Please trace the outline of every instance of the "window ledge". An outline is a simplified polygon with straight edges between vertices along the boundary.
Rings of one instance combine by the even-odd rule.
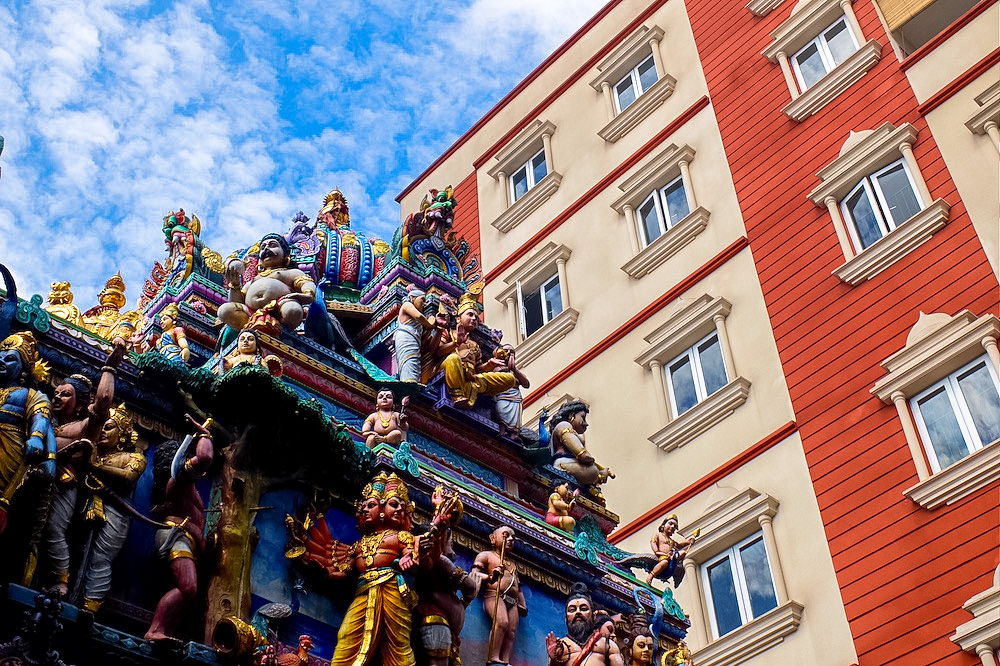
[[[927,240],[947,223],[950,209],[950,205],[944,199],[939,199],[885,236],[833,271],[833,274],[841,280],[852,285],[857,285],[881,272]]]
[[[794,121],[801,122],[817,112],[863,76],[879,62],[882,46],[875,40],[871,40],[859,49],[799,96],[783,108],[783,112]]]
[[[562,175],[556,172],[550,172],[544,178],[521,197],[504,212],[492,222],[492,226],[502,232],[506,233],[514,228],[552,196],[561,183]]]
[[[572,308],[567,308],[561,312],[523,341],[515,349],[515,356],[518,366],[522,368],[526,366],[562,339],[575,327],[579,315],[578,311]]]
[[[988,88],[985,92],[976,97],[975,100],[981,109],[975,114],[965,123],[968,129],[975,134],[986,134],[986,125],[990,122],[1000,122],[1000,83],[996,83]]]
[[[693,211],[641,251],[620,268],[632,278],[639,279],[656,268],[689,243],[706,228],[711,213],[702,206]]]
[[[973,615],[973,619],[956,627],[956,633],[950,637],[951,641],[959,645],[963,651],[975,652],[980,645],[987,645],[995,650],[1000,648],[1000,585],[994,584],[991,588],[972,597],[963,605],[963,609]]]
[[[672,421],[648,438],[657,447],[668,452],[686,444],[730,415],[740,406],[746,402],[751,385],[750,381],[742,377],[738,377]]]
[[[693,662],[701,666],[733,666],[747,661],[783,641],[784,637],[795,632],[800,623],[804,608],[802,604],[791,600],[774,609],[711,643],[693,654]]]
[[[784,0],[752,0],[744,7],[756,16],[761,17],[765,16],[779,6]]]
[[[663,74],[653,85],[598,132],[599,136],[609,143],[614,143],[633,129],[665,101],[674,92],[676,85],[676,79],[668,74]]]
[[[925,509],[935,509],[955,502],[990,483],[1000,479],[1000,440],[998,440],[954,463],[938,473],[904,491],[905,495]]]

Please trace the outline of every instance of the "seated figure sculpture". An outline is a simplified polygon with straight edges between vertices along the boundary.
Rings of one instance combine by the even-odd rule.
[[[615,476],[610,469],[598,464],[586,448],[585,434],[589,409],[585,403],[578,401],[572,401],[561,406],[549,423],[553,453],[552,462],[553,466],[570,474],[583,486],[599,486]]]
[[[471,333],[478,327],[480,319],[477,307],[477,296],[466,292],[458,302],[458,319],[455,329],[445,332],[446,339],[438,346],[437,353],[445,374],[445,382],[456,407],[471,409],[479,395],[493,396],[520,385],[528,386],[527,379],[516,366],[513,354],[504,359],[490,358],[484,362],[478,343],[471,339]]]
[[[159,315],[163,331],[156,343],[155,349],[168,359],[187,363],[190,358],[190,349],[182,326],[178,325],[179,307],[172,302],[162,310]]]
[[[378,391],[376,399],[376,411],[369,415],[364,421],[361,433],[365,438],[366,446],[370,449],[381,443],[389,443],[397,446],[405,440],[408,429],[408,420],[404,412],[410,398],[404,396],[401,411],[395,411],[394,396],[391,390],[383,388]]]
[[[276,377],[280,377],[282,373],[282,362],[276,355],[263,356],[259,350],[259,340],[257,332],[246,328],[238,334],[236,348],[222,359],[221,364],[214,367],[213,372],[217,374],[227,372],[240,365],[249,364],[263,367]]]
[[[548,501],[548,509],[545,518],[545,522],[572,534],[577,522],[570,514],[576,498],[568,483],[562,483],[555,488],[554,492],[550,494]]]
[[[272,233],[264,236],[259,243],[259,262],[257,275],[244,286],[242,279],[246,267],[242,260],[232,258],[226,261],[226,278],[230,285],[229,301],[219,307],[218,317],[235,331],[248,327],[278,336],[283,326],[294,330],[305,318],[305,308],[315,300],[317,288],[312,279],[301,270],[290,266],[291,257],[289,244],[283,236]]]

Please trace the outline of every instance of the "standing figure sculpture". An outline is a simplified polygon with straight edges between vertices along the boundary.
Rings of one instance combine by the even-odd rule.
[[[315,300],[317,288],[312,279],[301,270],[290,266],[290,248],[286,239],[279,234],[272,233],[264,236],[259,243],[259,261],[257,275],[245,285],[241,282],[246,268],[242,260],[230,258],[226,263],[226,278],[230,285],[229,300],[218,309],[218,317],[235,331],[248,327],[276,336],[280,335],[282,326],[295,330],[305,317],[305,308]]]
[[[78,373],[67,377],[55,389],[52,404],[57,452],[57,467],[55,490],[44,534],[44,541],[48,564],[47,576],[52,586],[51,590],[62,596],[67,595],[70,576],[71,555],[67,534],[76,510],[79,480],[85,471],[93,452],[93,442],[97,440],[103,426],[109,418],[114,398],[115,376],[126,351],[124,345],[116,345],[105,361],[96,391],[88,378]]]
[[[545,522],[572,534],[577,521],[569,515],[577,497],[567,483],[562,483],[555,488],[554,492],[550,494],[548,501],[548,509],[545,518]]]
[[[164,308],[159,314],[163,332],[156,343],[155,349],[169,360],[187,363],[190,358],[190,349],[183,328],[178,322],[180,312],[178,307],[174,302]]]
[[[405,441],[408,430],[408,420],[404,412],[408,402],[408,397],[404,397],[401,410],[395,412],[394,395],[391,390],[383,388],[378,391],[376,399],[376,411],[366,417],[362,427],[361,435],[365,437],[366,446],[370,449],[381,443],[389,443],[396,446]]]
[[[197,425],[197,434],[187,437],[177,448],[168,469],[169,477],[165,488],[164,501],[152,510],[170,529],[160,528],[155,535],[158,556],[169,564],[174,586],[162,596],[156,607],[151,625],[144,636],[145,640],[165,640],[175,635],[186,606],[196,597],[198,589],[197,558],[204,549],[205,505],[196,487],[196,482],[205,476],[213,461],[214,450],[209,428],[212,424],[210,419],[205,424]]]
[[[455,330],[445,332],[446,338],[438,347],[437,354],[445,374],[445,382],[456,408],[472,408],[479,394],[492,396],[520,385],[528,385],[527,379],[517,368],[512,356],[505,360],[493,358],[483,362],[480,346],[470,337],[479,324],[479,314],[476,306],[477,298],[474,294],[465,293],[458,302],[458,319]]]
[[[83,595],[82,608],[91,612],[97,611],[111,586],[111,563],[125,544],[130,524],[130,517],[125,506],[147,464],[146,457],[136,446],[131,416],[123,404],[112,410],[99,435],[89,469],[83,483],[87,495],[84,507],[84,518],[90,529],[90,546],[84,554],[84,564],[81,568]]]
[[[515,351],[511,344],[501,344],[496,347],[493,357],[505,363],[507,368],[513,372],[518,380],[515,386],[500,392],[495,397],[495,412],[502,436],[507,436],[517,441],[521,441],[521,427],[523,399],[520,388],[530,388],[529,380],[516,367],[514,360]]]
[[[413,567],[415,538],[410,530],[412,508],[406,487],[396,474],[379,473],[364,489],[361,500],[356,503],[357,526],[362,535],[361,540],[349,546],[333,539],[322,516],[316,517],[310,530],[303,559],[319,565],[329,578],[345,578],[352,569],[358,572],[358,582],[354,599],[347,609],[338,633],[337,643],[331,666],[415,666],[415,657],[411,644],[412,610],[415,600],[402,574]]]
[[[407,288],[406,299],[402,302],[397,319],[397,326],[393,334],[394,355],[400,381],[419,382],[421,377],[421,350],[427,329],[434,331],[439,325],[437,319],[424,315],[423,310],[426,299],[426,293],[412,285]]]
[[[645,582],[650,585],[655,578],[667,579],[672,576],[675,588],[680,585],[685,573],[683,562],[686,555],[686,548],[692,545],[700,534],[697,529],[690,538],[684,536],[678,531],[679,525],[677,514],[670,514],[661,523],[656,534],[650,540],[650,546],[658,561],[648,575]]]
[[[606,617],[602,619],[595,611],[589,591],[584,584],[574,583],[565,607],[565,616],[567,635],[557,639],[551,631],[546,638],[547,653],[549,658],[549,666],[560,666],[570,664],[574,666],[624,666],[624,660],[618,645],[613,639],[613,625]]]
[[[490,536],[491,550],[481,552],[476,556],[473,567],[486,577],[484,581],[483,600],[484,609],[491,623],[491,628],[487,664],[509,664],[513,649],[520,617],[528,615],[525,597],[521,589],[516,567],[510,556],[510,550],[514,542],[514,533],[512,528],[503,526],[493,531]]]
[[[609,469],[598,464],[586,448],[585,432],[588,428],[587,417],[589,410],[585,403],[578,401],[563,404],[549,422],[553,452],[552,457],[553,466],[570,474],[583,486],[597,486],[616,476]]]

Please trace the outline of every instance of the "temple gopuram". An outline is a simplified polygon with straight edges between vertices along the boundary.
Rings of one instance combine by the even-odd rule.
[[[479,260],[451,228],[457,203],[451,188],[431,191],[388,242],[353,229],[345,195],[332,190],[313,221],[301,212],[225,258],[201,241],[202,221],[180,209],[162,217],[167,255],[153,266],[133,309],[127,309],[125,281],[115,274],[89,310],[74,304],[70,276],[54,275],[50,295],[23,298],[6,267],[0,319],[0,568],[5,583],[0,630],[0,664],[133,665],[392,665],[691,664],[684,639],[690,624],[671,592],[682,581],[684,549],[699,535],[681,536],[676,519],[665,520],[647,553],[626,553],[605,540],[619,520],[600,491],[615,475],[586,451],[587,419],[613,419],[568,396],[532,423],[522,422],[520,390],[530,384],[501,333],[481,324]]]

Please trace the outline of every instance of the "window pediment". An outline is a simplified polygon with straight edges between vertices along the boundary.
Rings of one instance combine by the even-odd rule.
[[[528,259],[515,270],[505,277],[504,281],[508,286],[496,296],[496,300],[502,303],[508,299],[516,296],[517,282],[526,283],[537,277],[543,272],[554,268],[558,260],[566,261],[571,255],[572,251],[568,246],[551,241],[527,258]]]
[[[715,326],[714,319],[716,315],[728,316],[732,306],[726,299],[705,294],[680,310],[666,322],[643,339],[651,345],[647,351],[635,358],[635,363],[648,368],[653,361],[665,361],[693,344]]]
[[[789,18],[780,25],[772,34],[773,42],[761,53],[770,61],[777,62],[781,52],[790,55],[804,46],[825,28],[845,12],[838,0],[802,0],[793,9]]]
[[[996,123],[1000,123],[1000,81],[991,86],[985,91],[975,98],[976,103],[981,107],[979,111],[970,118],[966,123],[966,125],[970,131],[976,134],[987,134],[986,126],[991,122]]]
[[[661,41],[664,35],[663,29],[658,26],[650,28],[644,25],[640,27],[628,37],[603,60],[597,66],[599,73],[590,83],[591,87],[601,93],[603,84],[613,84],[623,76],[645,56],[650,49],[649,45],[650,41]]]
[[[641,169],[617,186],[624,194],[613,202],[611,206],[617,213],[623,213],[626,206],[634,208],[647,196],[652,189],[662,184],[670,176],[674,176],[680,173],[680,165],[682,161],[690,163],[693,159],[696,153],[694,149],[688,145],[679,147],[672,143],[655,155]]]
[[[509,175],[512,170],[527,160],[542,147],[543,135],[553,136],[556,126],[550,121],[535,120],[498,152],[495,158],[497,163],[487,171],[493,179],[499,179],[501,172]]]
[[[838,158],[819,171],[817,175],[823,182],[807,196],[818,206],[824,207],[826,198],[833,197],[838,200],[845,196],[861,179],[873,171],[885,166],[899,158],[900,148],[904,144],[912,146],[917,136],[917,131],[909,122],[898,128],[887,122],[878,128],[864,132],[852,133],[845,143]]]
[[[687,557],[698,563],[705,561],[719,551],[736,543],[761,529],[759,520],[762,515],[773,519],[780,504],[776,498],[751,488],[745,488],[724,502],[684,525],[683,534],[690,534],[699,529],[702,535],[688,550]]]

